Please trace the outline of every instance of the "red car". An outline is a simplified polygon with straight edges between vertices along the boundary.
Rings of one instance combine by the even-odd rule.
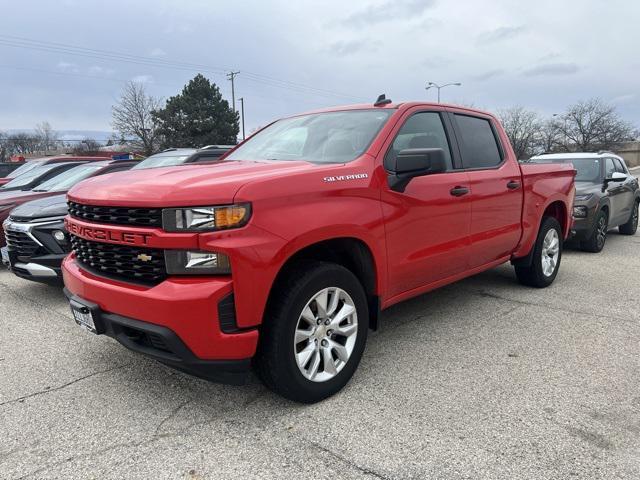
[[[128,172],[91,179],[70,190],[67,223],[74,252],[63,261],[63,278],[76,322],[92,332],[111,336],[128,348],[195,375],[224,382],[241,382],[251,363],[268,388],[300,402],[315,402],[339,391],[353,375],[364,351],[368,329],[377,327],[380,311],[401,301],[510,261],[521,283],[544,288],[554,281],[560,264],[563,242],[571,229],[575,171],[571,165],[520,165],[497,118],[488,113],[459,107],[425,103],[393,103],[382,98],[374,104],[336,108],[277,120],[241,144],[215,165]]]
[[[130,161],[104,160],[100,161],[94,161],[82,163],[76,162],[65,162],[64,166],[69,168],[63,170],[55,176],[40,184],[32,190],[12,190],[4,193],[0,187],[0,225],[7,219],[12,209],[29,201],[50,196],[58,195],[67,191],[78,182],[90,177],[118,171],[128,170],[138,162]],[[0,236],[0,248],[6,245],[4,234]]]

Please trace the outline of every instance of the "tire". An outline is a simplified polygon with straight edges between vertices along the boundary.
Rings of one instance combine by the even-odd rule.
[[[515,273],[520,283],[524,285],[539,288],[545,288],[552,284],[556,277],[560,266],[563,246],[563,239],[561,226],[555,218],[551,217],[544,217],[534,247],[532,262],[530,266],[515,266]]]
[[[581,249],[588,252],[597,253],[601,252],[605,246],[608,227],[608,213],[604,210],[600,210],[596,217],[592,231],[588,238],[580,243]]]
[[[292,268],[283,280],[278,282],[269,303],[261,331],[258,349],[254,362],[256,372],[268,388],[288,399],[303,403],[315,403],[335,394],[347,384],[357,368],[365,348],[369,322],[368,302],[363,287],[354,274],[340,265],[315,261],[301,263]],[[356,309],[342,321],[338,321],[338,312],[347,313],[351,308]],[[332,313],[333,299],[337,299],[335,309]],[[321,308],[323,304],[327,306],[324,315]],[[326,325],[332,319],[338,323]],[[326,298],[322,292],[327,292]]]
[[[626,235],[633,235],[636,233],[638,226],[639,207],[640,201],[636,200],[633,207],[631,216],[628,222],[624,224],[619,226],[619,233]]]

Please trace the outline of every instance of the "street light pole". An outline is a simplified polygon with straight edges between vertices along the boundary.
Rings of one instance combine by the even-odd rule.
[[[245,123],[244,104],[244,98],[240,96],[239,100],[241,104],[241,108],[242,126],[242,136],[243,142],[245,139]]]
[[[425,90],[428,90],[432,88],[436,88],[437,90],[437,100],[439,104],[441,100],[441,95],[440,91],[444,88],[450,86],[460,86],[463,84],[459,82],[445,84],[443,85],[439,85],[433,82],[429,82],[425,88]]]

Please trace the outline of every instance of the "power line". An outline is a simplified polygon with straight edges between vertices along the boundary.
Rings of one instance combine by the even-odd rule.
[[[47,42],[31,39],[6,35],[0,35],[0,45],[17,48],[21,48],[48,52],[61,53],[95,59],[116,61],[155,67],[191,71],[195,69],[207,73],[222,75],[226,73],[228,69],[201,64],[175,61],[122,53],[105,50],[93,49],[55,42]],[[318,96],[336,97],[353,100],[358,97],[322,88],[315,87],[247,71],[243,71],[243,76],[252,81],[278,88],[298,91],[304,93],[311,93]]]

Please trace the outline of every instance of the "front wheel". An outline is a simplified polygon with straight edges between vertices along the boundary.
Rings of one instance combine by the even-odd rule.
[[[590,235],[586,240],[582,241],[580,245],[582,250],[594,253],[598,253],[602,251],[605,245],[608,229],[608,213],[601,209],[596,218],[593,228],[593,230]]]
[[[365,347],[368,330],[369,317],[367,301],[363,287],[353,273],[340,265],[322,262],[304,262],[291,270],[285,279],[276,286],[262,329],[260,343],[255,361],[256,371],[267,387],[286,398],[304,403],[313,403],[333,395],[345,386],[357,368]]]
[[[522,284],[538,288],[543,288],[552,284],[557,275],[561,260],[563,243],[562,238],[562,230],[558,221],[552,217],[545,217],[542,222],[534,248],[532,261],[530,266],[516,266],[515,270],[517,278]]]

